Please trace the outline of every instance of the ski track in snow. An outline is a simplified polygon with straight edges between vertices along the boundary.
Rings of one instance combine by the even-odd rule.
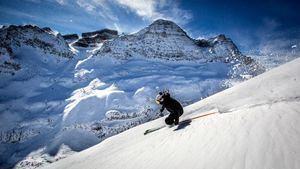
[[[84,168],[89,169],[99,168],[108,169],[155,169],[159,168],[170,169],[178,168],[241,169],[265,168],[280,169],[287,168],[292,169],[296,169],[300,168],[300,122],[299,124],[300,116],[300,58],[295,60],[217,94],[184,108],[185,112],[182,118],[189,117],[217,108],[221,113],[203,117],[193,121],[182,129],[176,130],[176,127],[164,128],[145,136],[143,132],[147,129],[157,126],[163,123],[163,118],[158,119],[133,128],[120,134],[107,139],[99,144],[44,168],[59,169],[67,168],[78,169]]]

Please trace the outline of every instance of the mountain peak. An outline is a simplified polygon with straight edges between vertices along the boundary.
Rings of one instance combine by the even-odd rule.
[[[219,41],[224,41],[228,39],[224,34],[220,34],[216,36],[216,39]]]
[[[151,25],[150,23],[150,27],[152,25],[174,25],[179,26],[177,24],[172,21],[163,19],[159,19],[155,20]]]
[[[175,23],[172,21],[161,19],[157,19],[159,20],[156,20],[151,24],[147,27],[139,32],[137,33],[140,34],[146,34],[144,33],[153,34],[162,34],[165,36],[170,35],[187,36],[186,32],[182,29]]]

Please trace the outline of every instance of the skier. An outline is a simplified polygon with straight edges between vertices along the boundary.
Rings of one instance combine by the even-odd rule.
[[[160,110],[161,115],[165,108],[170,112],[169,116],[165,119],[165,123],[169,125],[173,125],[172,124],[178,125],[179,121],[179,117],[183,114],[183,109],[181,105],[178,101],[171,97],[170,96],[169,92],[165,91],[163,92],[159,92],[159,93],[156,97],[156,103],[162,105],[162,107]]]

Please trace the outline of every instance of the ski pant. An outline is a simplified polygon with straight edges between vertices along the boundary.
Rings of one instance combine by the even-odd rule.
[[[184,113],[182,112],[184,111],[180,110],[176,112],[171,112],[169,116],[165,119],[165,123],[168,125],[172,125],[173,124],[177,125],[179,122],[179,117]]]

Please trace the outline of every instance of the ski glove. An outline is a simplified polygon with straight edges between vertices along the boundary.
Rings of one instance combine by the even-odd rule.
[[[163,111],[164,111],[164,107],[160,109],[161,114]]]
[[[164,110],[165,108],[165,106],[163,105],[160,110],[161,114]]]
[[[161,111],[159,115],[161,117],[163,117],[164,115]]]

